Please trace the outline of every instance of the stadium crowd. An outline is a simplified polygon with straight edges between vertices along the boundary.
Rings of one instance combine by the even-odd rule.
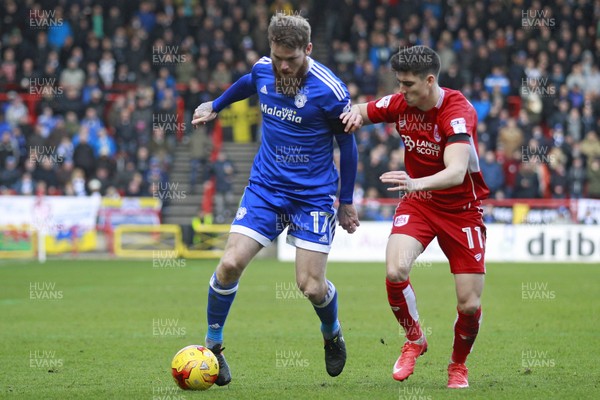
[[[480,164],[485,178],[495,198],[600,198],[600,15],[600,0],[542,2],[538,0],[469,2],[465,1],[332,0],[327,2],[274,0],[203,0],[119,1],[7,0],[1,5],[0,116],[0,188],[2,193],[88,195],[95,191],[107,196],[147,196],[169,178],[177,132],[183,126],[189,136],[191,113],[199,103],[216,98],[230,84],[248,71],[259,57],[270,53],[265,32],[270,18],[275,12],[306,15],[312,23],[316,57],[329,66],[348,86],[354,101],[363,102],[397,91],[387,60],[400,48],[422,43],[438,50],[442,60],[440,86],[463,91],[477,110]],[[402,169],[404,148],[392,125],[364,127],[356,135],[360,153],[356,199],[373,199],[390,196],[379,180],[382,171]],[[208,174],[195,174],[205,180]]]

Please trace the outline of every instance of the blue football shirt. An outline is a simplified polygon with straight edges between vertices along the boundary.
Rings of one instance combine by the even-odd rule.
[[[334,124],[339,120],[340,114],[350,109],[351,103],[347,88],[328,68],[310,58],[308,59],[309,65],[304,85],[293,98],[277,92],[275,81],[275,76],[270,57],[263,57],[252,68],[251,79],[258,95],[263,120],[262,143],[255,157],[250,176],[250,182],[273,188],[282,191],[306,192],[313,194],[336,194],[338,186],[338,172],[334,164],[333,155]]]

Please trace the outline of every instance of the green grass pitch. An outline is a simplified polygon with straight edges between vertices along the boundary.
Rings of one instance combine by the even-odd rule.
[[[384,281],[384,267],[381,263],[329,264],[328,275],[339,290],[339,312],[348,349],[348,361],[343,374],[331,379],[325,371],[318,319],[309,303],[294,290],[293,264],[257,259],[246,270],[224,331],[226,352],[234,377],[229,387],[214,387],[204,393],[178,390],[170,375],[170,360],[185,345],[204,343],[207,284],[216,262],[183,260],[177,262],[72,260],[38,263],[18,261],[0,261],[0,347],[1,351],[0,398],[19,399],[391,399],[600,399],[600,266],[587,264],[489,264],[483,300],[483,325],[469,361],[471,388],[452,392],[446,388],[446,367],[451,351],[455,305],[453,281],[447,265],[421,263],[411,275],[425,332],[429,341],[429,351],[417,363],[415,374],[402,384],[391,379],[392,366],[398,356],[403,340],[387,303]]]

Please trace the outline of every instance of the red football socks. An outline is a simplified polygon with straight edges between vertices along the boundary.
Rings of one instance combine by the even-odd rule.
[[[416,305],[416,297],[409,279],[403,282],[392,282],[386,279],[386,287],[390,306],[395,316],[399,323],[405,330],[406,336],[409,341],[417,341],[423,336],[419,322],[419,318]]]
[[[455,334],[454,339],[452,358],[452,362],[464,364],[468,355],[471,351],[476,337],[478,333],[482,314],[480,306],[474,315],[464,314],[457,310],[458,315],[454,327]]]

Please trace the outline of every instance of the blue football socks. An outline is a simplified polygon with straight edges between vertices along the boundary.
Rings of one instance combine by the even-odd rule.
[[[318,304],[312,304],[321,322],[321,329],[324,339],[328,340],[334,338],[339,333],[340,325],[337,316],[337,292],[335,286],[329,281],[327,281],[328,289],[326,296],[322,303]]]
[[[208,329],[206,337],[206,343],[207,347],[211,348],[216,344],[221,344],[223,341],[223,327],[228,314],[238,289],[238,281],[228,285],[222,285],[217,279],[215,272],[210,281],[208,293],[207,314]]]

